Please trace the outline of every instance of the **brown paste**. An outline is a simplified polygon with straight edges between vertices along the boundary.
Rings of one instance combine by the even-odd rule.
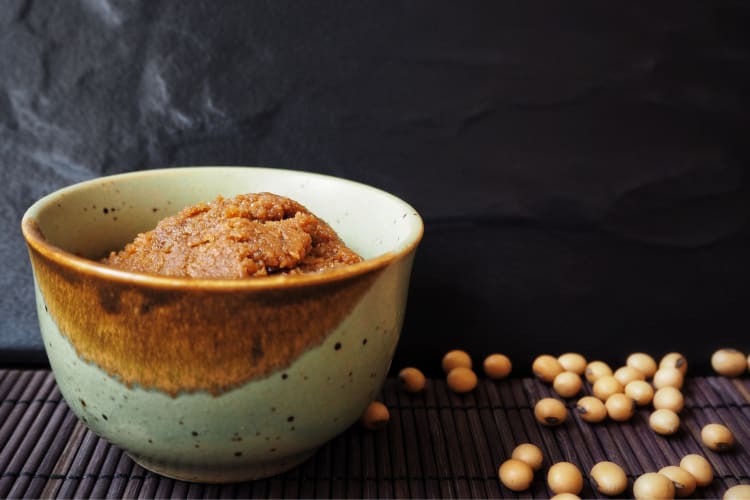
[[[242,194],[228,200],[220,196],[210,203],[201,203],[184,209],[177,215],[165,218],[151,231],[140,234],[121,251],[112,253],[101,262],[124,270],[178,277],[211,278],[243,278],[280,274],[312,273],[362,261],[361,257],[346,246],[331,227],[294,200],[270,193]]]

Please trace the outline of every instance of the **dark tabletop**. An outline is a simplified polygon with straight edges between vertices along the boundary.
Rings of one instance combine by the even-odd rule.
[[[605,460],[616,462],[626,471],[630,489],[636,476],[678,463],[689,452],[707,457],[716,475],[711,485],[697,490],[693,498],[720,498],[726,489],[738,483],[750,483],[750,378],[732,380],[722,377],[689,377],[683,389],[686,404],[679,433],[669,437],[658,436],[648,428],[649,408],[643,407],[628,422],[585,423],[573,409],[573,400],[568,401],[570,418],[562,425],[552,428],[539,425],[533,417],[533,404],[540,398],[552,395],[550,387],[535,379],[512,378],[500,381],[482,380],[475,391],[463,396],[451,393],[442,379],[429,379],[424,391],[413,396],[400,390],[395,379],[389,379],[378,397],[390,410],[391,419],[383,430],[369,432],[356,424],[321,448],[309,461],[279,476],[252,482],[228,485],[209,485],[171,480],[142,469],[118,448],[95,436],[67,409],[49,371],[0,371],[0,498],[299,498],[479,498],[550,497],[545,478],[549,465],[564,460],[577,464],[585,479],[581,497],[595,498],[595,486],[588,473],[595,463]],[[532,442],[541,448],[546,461],[527,492],[515,493],[502,486],[497,477],[498,467],[520,442]],[[724,422],[734,433],[738,443],[732,451],[717,453],[705,448],[700,439],[700,428],[708,422]]]
[[[0,362],[45,364],[33,303],[32,278],[18,224],[25,208],[45,193],[79,181],[118,172],[182,165],[260,165],[309,170],[346,177],[384,188],[412,203],[426,220],[425,237],[417,255],[404,333],[393,366],[418,363],[434,367],[446,349],[462,346],[476,357],[503,350],[524,367],[540,352],[580,351],[617,365],[630,351],[684,351],[696,372],[707,373],[707,351],[726,345],[748,350],[750,261],[750,144],[750,42],[750,4],[741,1],[636,3],[630,2],[425,2],[274,2],[153,0],[148,2],[7,0],[0,11],[0,262]]]

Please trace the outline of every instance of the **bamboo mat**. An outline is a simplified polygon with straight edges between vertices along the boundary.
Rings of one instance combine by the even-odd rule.
[[[64,403],[49,371],[0,370],[0,498],[332,498],[541,498],[551,496],[545,482],[547,466],[563,459],[578,464],[586,479],[582,497],[596,497],[587,473],[597,461],[610,460],[624,466],[631,483],[639,474],[677,463],[686,453],[702,453],[712,464],[716,475],[712,485],[698,490],[694,497],[717,498],[731,485],[750,482],[750,378],[731,380],[721,377],[689,378],[683,390],[686,400],[681,432],[668,438],[656,435],[647,427],[648,409],[641,409],[629,423],[586,424],[573,412],[564,425],[554,428],[541,427],[533,418],[533,402],[552,393],[550,388],[534,379],[512,379],[496,382],[484,380],[473,393],[463,396],[450,393],[442,380],[429,380],[425,392],[413,396],[399,390],[394,379],[387,380],[379,399],[389,407],[392,419],[383,431],[369,432],[356,425],[320,449],[308,462],[275,478],[230,485],[207,485],[171,480],[152,473],[133,463],[120,449],[97,437],[79,422]],[[543,448],[545,464],[529,490],[517,495],[500,484],[496,475],[498,467],[519,442],[532,442]],[[708,422],[723,422],[733,430],[739,444],[734,451],[718,454],[700,444],[700,428]]]

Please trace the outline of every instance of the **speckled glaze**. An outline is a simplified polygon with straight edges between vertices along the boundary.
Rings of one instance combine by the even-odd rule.
[[[73,411],[96,433],[121,447],[142,466],[168,476],[189,481],[224,482],[248,480],[280,473],[305,460],[321,445],[354,423],[383,383],[400,335],[413,256],[422,235],[422,221],[412,207],[389,194],[358,183],[310,173],[247,167],[198,167],[146,171],[103,178],[71,186],[39,200],[26,213],[22,222],[34,273],[39,323],[49,359],[61,392]],[[105,266],[95,261],[183,207],[216,197],[268,190],[297,200],[330,224],[350,247],[366,258],[364,262],[318,275],[276,276],[246,280],[196,280],[132,274]]]

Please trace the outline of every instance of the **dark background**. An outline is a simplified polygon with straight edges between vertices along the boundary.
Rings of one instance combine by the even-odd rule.
[[[2,170],[0,360],[4,364],[45,364],[33,303],[31,273],[19,227],[22,211],[40,196],[65,185],[105,174],[176,165],[261,165],[315,171],[355,179],[390,191],[412,203],[425,218],[426,232],[416,260],[406,322],[393,369],[412,363],[435,375],[443,351],[466,347],[478,361],[493,350],[508,353],[523,374],[536,354],[573,350],[620,365],[631,351],[685,352],[695,373],[706,370],[710,351],[723,345],[750,350],[749,284],[750,280],[750,42],[749,2],[375,2],[4,0],[0,9],[0,166]]]

